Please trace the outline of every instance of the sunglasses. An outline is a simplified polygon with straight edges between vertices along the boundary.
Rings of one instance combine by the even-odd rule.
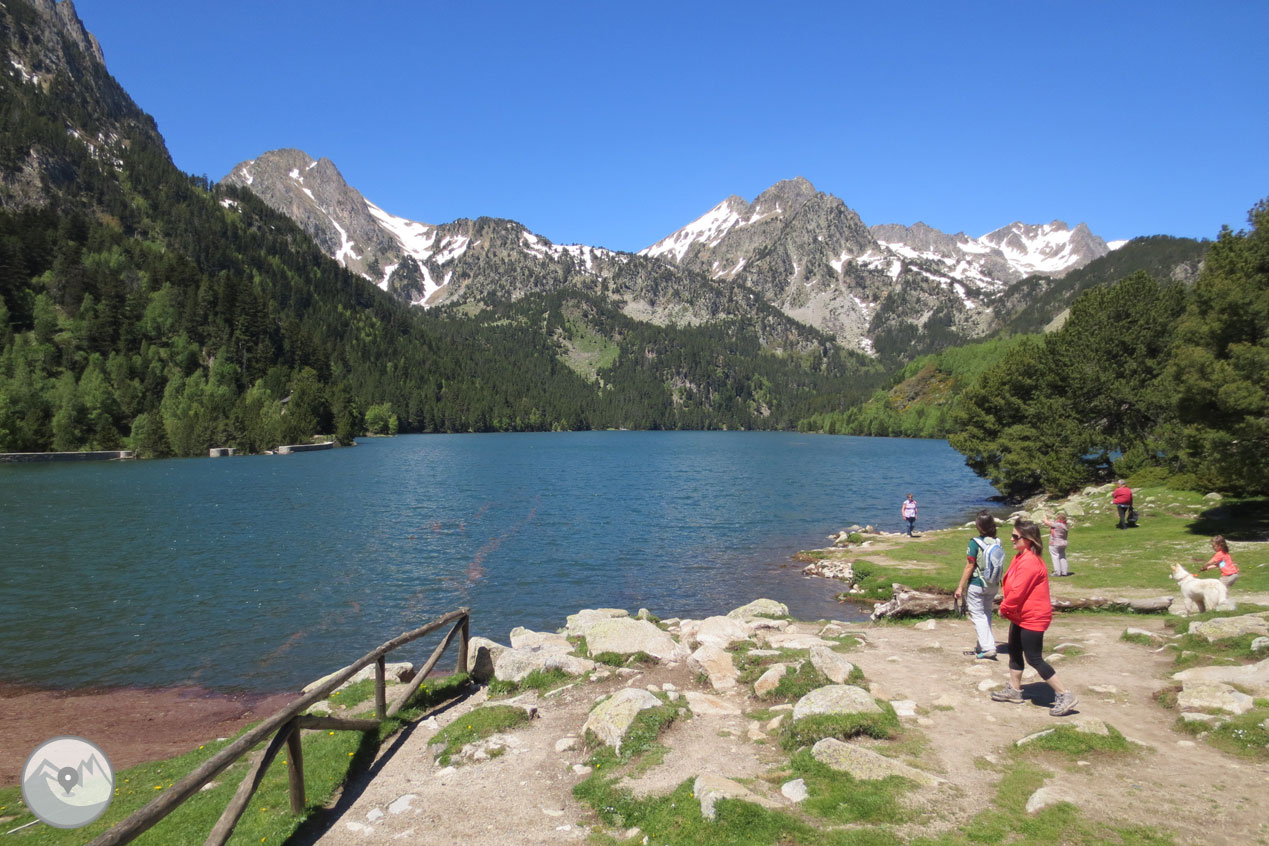
[[[1017,541],[1015,540],[1021,539],[1022,536],[1018,534],[1014,533],[1015,534],[1011,534],[1011,539]]]

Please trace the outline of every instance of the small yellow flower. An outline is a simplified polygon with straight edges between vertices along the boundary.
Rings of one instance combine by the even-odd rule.
[[[336,732],[332,731],[331,731],[328,733],[330,736],[334,736]]]
[[[162,789],[162,785],[155,785],[154,788],[154,790],[160,790]]]
[[[354,753],[350,752],[348,754],[349,757],[353,757],[354,755]]]

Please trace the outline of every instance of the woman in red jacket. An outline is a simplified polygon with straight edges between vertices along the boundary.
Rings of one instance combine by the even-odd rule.
[[[1016,553],[1002,581],[1003,595],[998,614],[1011,622],[1008,636],[1010,677],[1010,684],[1003,690],[993,692],[990,697],[996,701],[1019,703],[1023,701],[1021,686],[1024,659],[1055,692],[1056,697],[1049,713],[1055,717],[1070,713],[1078,702],[1077,697],[1060,683],[1052,667],[1042,658],[1043,638],[1052,618],[1047,569],[1040,557],[1042,549],[1039,527],[1033,522],[1021,519],[1015,522],[1011,538]]]

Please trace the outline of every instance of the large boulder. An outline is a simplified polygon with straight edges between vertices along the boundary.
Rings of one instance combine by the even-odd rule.
[[[494,677],[497,658],[509,648],[489,639],[481,637],[471,637],[468,643],[468,670],[472,679],[481,683],[486,682]]]
[[[1252,709],[1254,705],[1252,697],[1235,689],[1229,685],[1216,682],[1195,681],[1185,683],[1177,698],[1178,707],[1183,711],[1196,711],[1219,710],[1238,715]]]
[[[1227,666],[1209,666],[1194,668],[1173,674],[1173,678],[1187,685],[1194,682],[1215,682],[1236,685],[1255,696],[1269,696],[1269,659],[1265,659],[1255,664]]]
[[[587,644],[590,654],[596,655],[609,652],[621,655],[629,655],[642,652],[663,662],[682,660],[688,652],[668,634],[649,621],[632,619],[627,617],[603,620],[595,623],[588,629]]]
[[[735,703],[713,695],[697,691],[685,691],[684,696],[694,715],[699,716],[736,716],[742,713],[740,706]]]
[[[940,783],[942,779],[861,746],[832,738],[818,740],[811,750],[812,757],[833,769],[850,774],[853,778],[861,780],[877,780],[897,775],[911,780],[923,786],[932,786]]]
[[[845,684],[856,667],[842,655],[827,647],[818,646],[810,648],[810,659],[813,667],[835,684]]]
[[[816,647],[833,647],[835,643],[822,639],[818,635],[795,632],[768,631],[764,630],[757,633],[758,639],[765,645],[773,648],[798,649],[810,649]]]
[[[596,665],[593,661],[545,646],[537,646],[519,649],[505,649],[494,662],[494,674],[500,681],[521,682],[532,672],[558,669],[570,675],[582,675],[595,669]]]
[[[602,609],[583,609],[576,613],[567,617],[565,629],[565,634],[571,636],[587,636],[590,627],[596,623],[610,619],[628,617],[628,612],[623,609],[600,608]]]
[[[1269,637],[1269,614],[1259,613],[1231,617],[1219,618],[1191,624],[1189,633],[1206,638],[1210,642],[1250,634]]]
[[[786,605],[770,599],[758,599],[727,613],[728,617],[744,620],[748,620],[757,617],[786,617],[790,614]]]
[[[735,687],[737,683],[738,673],[730,653],[717,647],[705,645],[698,648],[688,659],[689,668],[708,676],[711,686],[716,690],[727,690]]]
[[[518,649],[522,648],[543,647],[565,652],[572,651],[573,647],[565,635],[552,632],[536,632],[523,627],[515,627],[509,634],[509,638],[512,648]]]
[[[793,719],[797,720],[816,715],[875,713],[882,713],[882,709],[868,692],[859,687],[851,685],[829,685],[812,691],[801,698],[794,706]]]
[[[699,645],[708,645],[725,649],[734,643],[746,640],[750,637],[750,629],[742,622],[736,618],[720,616],[714,616],[701,621],[695,632],[695,642]]]
[[[624,736],[639,713],[643,710],[658,707],[664,704],[655,696],[646,690],[635,688],[625,688],[598,704],[590,714],[583,728],[583,732],[591,732],[602,742],[619,752]]]

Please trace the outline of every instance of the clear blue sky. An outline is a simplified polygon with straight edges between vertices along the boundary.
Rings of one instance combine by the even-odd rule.
[[[79,15],[101,42],[110,71],[157,122],[180,169],[221,179],[237,162],[288,146],[334,161],[349,183],[389,212],[433,224],[482,215],[512,218],[554,241],[637,251],[689,222],[732,193],[749,200],[776,181],[800,175],[856,210],[867,224],[924,222],[945,231],[978,236],[1009,222],[1083,221],[1107,240],[1154,234],[1214,237],[1223,223],[1243,229],[1249,206],[1269,194],[1269,62],[1264,61],[1269,2],[906,2],[562,2],[259,0],[76,0]]]

